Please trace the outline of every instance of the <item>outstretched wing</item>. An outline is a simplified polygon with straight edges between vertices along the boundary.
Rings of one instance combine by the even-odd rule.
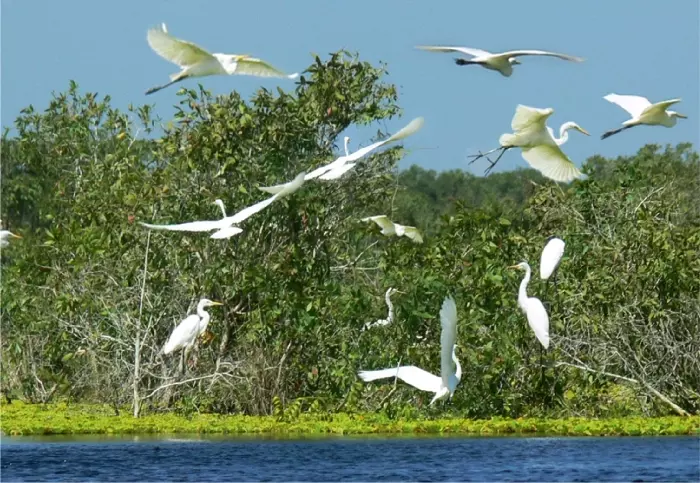
[[[221,229],[213,233],[209,238],[216,239],[227,239],[240,233],[244,231],[240,227],[230,226]]]
[[[395,227],[393,222],[385,215],[379,215],[377,216],[367,217],[362,219],[361,221],[372,221],[378,225],[382,229],[382,233],[386,235],[395,234]]]
[[[423,239],[421,234],[419,230],[415,227],[411,226],[403,226],[404,233],[402,234],[417,243],[423,243]]]
[[[681,101],[678,97],[677,99],[673,99],[664,101],[657,103],[651,105],[645,109],[645,113],[649,113],[653,115],[653,113],[659,113],[666,110],[668,107]]]
[[[534,124],[538,124],[544,126],[548,117],[552,115],[554,111],[552,108],[540,109],[520,104],[516,107],[516,111],[512,119],[511,126],[512,130],[517,133],[526,129]]]
[[[226,220],[230,220],[230,224],[238,224],[267,207],[275,201],[281,198],[289,195],[298,190],[304,184],[305,173],[302,172],[291,181],[283,184],[272,187],[265,188],[261,187],[260,190],[266,191],[275,188],[276,192],[273,196],[246,208],[235,214]]]
[[[542,144],[529,148],[522,148],[521,152],[522,156],[531,166],[539,171],[546,177],[555,181],[567,183],[582,176],[581,172],[567,156],[563,152],[560,147],[554,144]]]
[[[174,37],[168,33],[164,23],[160,28],[152,28],[148,30],[147,39],[150,47],[159,55],[165,59],[183,68],[190,66],[209,59],[213,58],[212,54],[192,42],[182,40]]]
[[[452,357],[453,348],[456,342],[456,336],[457,314],[455,300],[451,297],[446,297],[440,310],[441,332],[441,380],[444,387],[449,387],[449,378],[455,374],[455,366]]]
[[[422,128],[424,124],[424,120],[421,116],[414,119],[400,130],[391,136],[381,141],[376,142],[370,145],[356,151],[347,156],[341,157],[344,159],[343,163],[356,161],[372,151],[384,145],[404,139],[414,134]]]
[[[357,163],[347,163],[332,169],[319,177],[319,179],[324,180],[334,180],[339,178],[356,166]]]
[[[140,222],[138,223],[150,229],[161,230],[176,231],[199,232],[211,231],[212,230],[219,229],[225,226],[224,220],[218,220],[216,221],[200,221],[169,225],[157,225]]]
[[[576,62],[583,62],[585,59],[578,57],[565,54],[546,51],[540,50],[515,50],[513,51],[503,52],[498,56],[506,56],[509,58],[514,57],[531,55],[538,56],[550,56],[565,60]]]
[[[287,74],[268,63],[260,59],[245,56],[241,56],[237,61],[237,66],[234,74],[250,75],[260,77],[270,77],[294,79],[300,75],[297,73]]]
[[[474,48],[453,46],[416,46],[417,49],[434,52],[440,52],[444,53],[457,52],[468,55],[473,57],[486,56],[493,55],[489,52],[484,50]]]
[[[441,382],[440,378],[422,369],[415,366],[402,366],[397,368],[393,368],[371,371],[360,371],[358,374],[363,381],[367,382],[385,378],[392,378],[397,377],[417,389],[429,392],[436,393],[440,390]]]
[[[632,118],[638,118],[645,110],[651,106],[651,103],[645,97],[630,95],[619,95],[612,93],[604,96],[604,99],[617,105],[629,113]]]

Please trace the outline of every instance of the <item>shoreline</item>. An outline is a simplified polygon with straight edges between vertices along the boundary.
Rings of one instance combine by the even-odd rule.
[[[647,436],[700,434],[700,415],[687,417],[677,416],[652,417],[592,418],[497,418],[474,420],[451,417],[435,419],[390,419],[378,413],[360,414],[302,414],[292,418],[280,418],[273,416],[224,415],[197,413],[189,417],[168,413],[151,413],[135,419],[126,409],[116,416],[111,406],[96,404],[27,404],[16,401],[0,406],[0,425],[3,435],[10,436],[101,434],[162,434],[297,435],[426,434],[458,434],[468,436],[521,435],[577,436]]]

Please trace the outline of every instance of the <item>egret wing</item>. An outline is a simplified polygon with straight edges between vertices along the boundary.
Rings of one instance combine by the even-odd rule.
[[[275,195],[248,207],[245,208],[227,219],[230,223],[228,224],[238,224],[244,221],[253,215],[259,212],[271,204],[278,199],[282,191],[281,191]]]
[[[150,47],[159,55],[165,59],[183,68],[196,64],[205,60],[213,58],[212,54],[194,43],[176,38],[168,33],[165,24],[162,24],[161,28],[152,28],[148,30],[147,39]]]
[[[544,348],[548,349],[550,341],[549,332],[549,324],[548,315],[544,306],[540,300],[536,298],[529,298],[527,310],[526,312],[529,325]]]
[[[163,353],[167,354],[187,345],[194,340],[197,334],[200,320],[199,315],[193,314],[184,319],[173,331],[163,348]]]
[[[440,390],[441,382],[440,378],[422,369],[415,366],[402,366],[397,368],[393,368],[371,371],[360,371],[358,374],[361,379],[366,382],[373,381],[378,379],[398,377],[406,383],[420,390],[436,393]]]
[[[423,239],[421,234],[419,230],[415,227],[411,226],[403,226],[404,231],[404,235],[412,240],[417,243],[423,243]]]
[[[448,383],[450,376],[454,376],[455,372],[455,367],[452,358],[453,349],[456,342],[456,336],[457,314],[455,300],[451,297],[446,297],[440,310],[441,332],[441,380],[444,387],[449,387]]]
[[[645,97],[630,95],[619,95],[612,93],[604,96],[604,99],[617,105],[629,113],[632,118],[638,118],[647,108],[651,107],[651,103]]]
[[[554,110],[550,108],[543,109],[526,106],[521,104],[517,106],[516,111],[512,119],[511,126],[512,130],[517,133],[526,129],[534,124],[540,124],[544,130],[544,128],[547,118],[553,114]]]
[[[556,144],[543,144],[528,148],[526,147],[522,148],[522,156],[531,166],[539,171],[546,177],[555,181],[567,183],[582,176],[581,172]]]
[[[240,233],[243,231],[240,227],[230,226],[221,229],[213,233],[209,238],[216,239],[227,239]]]
[[[382,230],[382,234],[388,235],[396,233],[394,223],[385,215],[378,215],[364,218],[360,221],[371,221],[377,224]]]
[[[565,246],[565,242],[558,238],[552,238],[546,245],[542,251],[540,265],[540,279],[547,280],[557,268],[563,255]]]
[[[268,63],[260,59],[244,56],[239,57],[237,60],[237,66],[234,73],[237,74],[250,75],[260,77],[267,77],[286,78],[293,79],[298,77],[299,73],[287,74]]]
[[[168,225],[157,225],[140,222],[138,223],[150,229],[161,230],[176,231],[199,232],[209,231],[222,228],[226,226],[226,219],[211,221],[203,221],[189,222],[180,224]]]
[[[516,50],[505,52],[498,55],[506,56],[509,58],[513,57],[530,55],[541,56],[550,56],[565,60],[576,62],[583,62],[585,59],[578,57],[560,53],[546,51],[540,50]]]
[[[647,107],[643,112],[644,114],[649,113],[659,113],[666,110],[668,107],[681,101],[681,98],[674,99],[668,100],[653,104]]]
[[[284,191],[284,193],[280,196],[285,196],[292,193],[297,190],[302,186],[303,182],[307,180],[312,179],[313,172],[308,174],[302,173],[296,176],[293,180],[289,182],[267,187],[257,187],[262,191],[267,192],[273,194],[277,194]]]
[[[358,150],[345,157],[343,163],[347,162],[356,161],[372,151],[386,144],[400,140],[410,136],[414,134],[421,129],[424,123],[422,116],[414,119],[400,130],[391,136],[381,141],[379,141]]]
[[[484,50],[474,48],[453,46],[416,46],[417,49],[428,51],[437,52],[449,53],[450,52],[459,52],[473,57],[486,56],[493,55],[489,52]]]
[[[324,180],[334,180],[339,178],[356,166],[357,163],[348,163],[330,170],[326,173],[319,177],[319,179]]]

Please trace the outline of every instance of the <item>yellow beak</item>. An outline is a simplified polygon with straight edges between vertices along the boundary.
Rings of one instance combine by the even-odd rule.
[[[520,268],[519,265],[516,264],[516,265],[509,266],[506,268],[511,269],[516,269]]]
[[[681,113],[676,113],[676,116],[683,119],[687,119],[687,116],[685,115],[679,114]]]
[[[21,235],[13,234],[15,233],[11,233],[9,234],[15,238],[21,239],[22,237]]]
[[[590,136],[590,134],[584,129],[580,127],[579,128],[580,132],[588,136]]]
[[[211,304],[213,306],[219,306],[224,305],[224,304],[220,302],[212,301]]]

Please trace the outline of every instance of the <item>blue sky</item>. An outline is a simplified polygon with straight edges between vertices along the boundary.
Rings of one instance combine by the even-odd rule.
[[[405,118],[388,121],[385,128],[393,132],[414,117],[423,116],[427,120],[422,131],[404,143],[411,150],[400,166],[416,163],[433,169],[467,168],[466,155],[495,147],[501,133],[510,131],[510,120],[518,103],[556,109],[549,123],[557,131],[560,124],[572,119],[593,134],[588,138],[574,131],[564,149],[577,165],[595,153],[611,156],[633,153],[645,143],[672,144],[688,141],[699,143],[699,3],[693,0],[485,1],[360,0],[352,2],[309,0],[298,1],[268,0],[243,1],[179,0],[1,0],[1,126],[10,126],[21,108],[30,104],[43,110],[53,91],[66,91],[69,79],[77,80],[82,90],[110,94],[116,107],[153,103],[161,116],[168,120],[176,99],[176,86],[147,97],[144,90],[163,81],[178,68],[157,56],[146,44],[146,29],[164,21],[175,36],[193,41],[213,52],[249,54],[260,57],[289,72],[304,70],[312,61],[311,52],[323,55],[342,48],[359,52],[363,60],[388,62],[389,80],[398,85]],[[476,66],[458,67],[450,55],[423,52],[413,49],[418,44],[454,44],[496,51],[530,48],[558,51],[587,58],[580,65],[549,58],[524,58],[510,79]],[[627,119],[625,112],[601,98],[609,93],[644,95],[654,102],[679,96],[684,100],[674,109],[690,117],[673,128],[639,127],[601,141],[600,134]],[[216,94],[236,90],[248,97],[258,86],[293,88],[293,81],[240,77],[209,77],[199,81]],[[501,159],[498,171],[527,165],[517,152],[509,152]],[[368,144],[373,130],[349,130],[353,148]],[[481,174],[485,165],[474,165],[473,172]],[[188,80],[185,86],[196,86],[197,80]]]

